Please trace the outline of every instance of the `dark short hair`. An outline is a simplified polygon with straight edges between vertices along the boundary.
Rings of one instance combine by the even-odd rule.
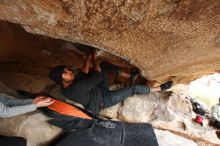
[[[62,73],[63,73],[65,68],[67,67],[63,65],[58,65],[60,66],[57,66],[51,69],[48,75],[50,79],[54,81],[59,84],[61,84],[62,80]]]

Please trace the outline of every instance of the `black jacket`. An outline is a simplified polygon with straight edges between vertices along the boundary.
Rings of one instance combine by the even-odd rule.
[[[83,105],[87,110],[91,111],[96,114],[98,114],[101,109],[103,105],[103,97],[102,90],[98,85],[101,80],[102,80],[102,76],[101,72],[95,71],[92,72],[88,74],[80,72],[75,78],[71,85],[66,88],[65,89],[62,85],[61,87],[61,91],[64,96],[70,99]]]

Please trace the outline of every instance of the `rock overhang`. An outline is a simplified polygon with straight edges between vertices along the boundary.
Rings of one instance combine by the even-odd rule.
[[[99,48],[125,59],[140,69],[143,76],[150,80],[154,80],[161,82],[171,79],[179,83],[185,83],[206,74],[219,70],[220,61],[219,60],[219,43],[218,43],[220,31],[220,2],[215,0],[205,1],[207,0],[195,1],[191,0],[171,1],[114,1],[111,0],[103,1],[96,0],[92,1],[72,1],[68,0],[44,1],[37,0],[31,1],[20,0],[15,2],[3,0],[0,3],[1,14],[0,19],[20,24],[27,31],[33,33],[52,37],[74,42],[85,44]]]

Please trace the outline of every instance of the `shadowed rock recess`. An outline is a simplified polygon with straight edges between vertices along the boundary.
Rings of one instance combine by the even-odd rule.
[[[200,76],[214,71],[219,70],[220,61],[219,57],[220,53],[220,0],[200,0],[196,1],[192,0],[156,0],[152,1],[148,0],[135,1],[125,0],[107,0],[103,1],[97,0],[49,0],[45,1],[41,0],[35,0],[31,1],[23,0],[12,1],[4,0],[0,0],[0,11],[1,9],[0,19],[21,24],[23,28],[29,32],[43,35],[79,43],[88,44],[107,51],[124,58],[142,70],[142,74],[150,80],[155,80],[159,82],[163,82],[169,78],[173,78],[176,82],[187,82]]]
[[[100,0],[18,0],[14,1],[10,0],[0,0],[0,92],[17,96],[16,90],[20,89],[38,93],[47,91],[54,83],[48,79],[47,74],[50,68],[62,64],[71,65],[77,68],[82,67],[87,51],[90,51],[94,47],[98,49],[98,58],[111,62],[127,69],[133,67],[139,68],[143,77],[148,80],[141,79],[140,83],[152,85],[157,85],[171,79],[176,83],[187,83],[203,75],[218,71],[220,70],[220,0]],[[216,130],[207,125],[203,127],[192,122],[194,115],[190,102],[185,98],[186,94],[184,85],[177,85],[171,89],[174,93],[168,92],[153,93],[148,95],[136,95],[115,106],[102,111],[101,115],[108,118],[130,122],[147,122],[153,125],[160,146],[217,146],[220,142],[215,133]],[[51,145],[58,136],[62,133],[60,129],[47,123],[48,118],[39,111],[7,119],[0,119],[0,135],[13,135],[25,137],[28,141],[28,146],[42,146]]]

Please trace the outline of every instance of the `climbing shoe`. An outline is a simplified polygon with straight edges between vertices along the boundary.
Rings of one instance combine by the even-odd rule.
[[[130,84],[134,85],[136,80],[140,74],[140,71],[137,69],[131,69],[130,78],[129,77],[130,83]]]
[[[160,85],[161,91],[162,91],[166,90],[172,87],[173,83],[173,81],[169,81],[165,83]]]

